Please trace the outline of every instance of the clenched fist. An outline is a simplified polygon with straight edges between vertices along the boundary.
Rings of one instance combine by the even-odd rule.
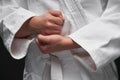
[[[76,43],[71,39],[72,38],[62,36],[60,35],[48,35],[46,36],[42,35],[38,35],[36,39],[36,42],[40,50],[44,53],[51,53],[59,51],[71,49],[77,48],[81,47]]]
[[[46,13],[42,15],[33,17],[31,20],[30,25],[29,23],[31,30],[32,30],[37,33],[46,35],[53,34],[59,34],[61,31],[62,26],[64,21],[64,19],[61,12],[60,11],[56,11],[50,10],[52,11],[49,11]]]
[[[60,34],[64,21],[64,19],[61,12],[59,11],[53,10],[51,10],[41,15],[37,16],[35,16],[26,21],[21,28],[16,34],[16,37],[24,37],[34,34],[41,34],[45,35],[56,34]]]

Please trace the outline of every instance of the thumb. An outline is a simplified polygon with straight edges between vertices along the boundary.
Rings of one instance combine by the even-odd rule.
[[[49,43],[49,38],[48,40],[47,36],[41,35],[41,34],[37,36],[37,42],[39,42],[39,44],[44,45],[50,44]]]

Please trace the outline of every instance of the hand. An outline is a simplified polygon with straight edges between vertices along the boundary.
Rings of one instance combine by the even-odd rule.
[[[60,34],[64,21],[62,14],[60,11],[56,11],[50,10],[52,11],[49,11],[46,13],[42,15],[33,17],[29,23],[31,30],[39,34],[49,35],[50,34]]]
[[[74,42],[71,38],[60,36],[62,35],[50,35],[48,36],[38,35],[36,41],[37,44],[40,50],[44,53],[50,53],[54,52],[59,51],[70,49],[79,48],[80,46]]]
[[[59,11],[58,11],[51,10],[47,12],[42,15],[38,16],[35,16],[26,21],[23,25],[21,29],[17,32],[16,37],[21,37],[28,36],[34,34],[42,34],[46,35],[55,34],[60,34],[64,21],[64,19],[61,12]]]

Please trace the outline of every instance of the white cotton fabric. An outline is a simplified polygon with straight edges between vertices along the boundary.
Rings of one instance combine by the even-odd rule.
[[[24,75],[24,80],[117,80],[118,76],[117,75],[116,67],[114,63],[114,61],[119,55],[120,57],[120,26],[119,28],[120,22],[120,0],[0,0],[0,34],[3,40],[6,47],[9,51],[12,57],[19,59],[23,57],[27,54]],[[36,38],[20,39],[16,39],[14,38],[15,34],[26,20],[33,16],[42,14],[49,10],[61,10],[65,18],[65,22],[63,28],[63,30],[61,34],[67,37],[69,37],[82,47],[82,48],[52,53],[52,55],[44,54],[39,50],[34,40]]]

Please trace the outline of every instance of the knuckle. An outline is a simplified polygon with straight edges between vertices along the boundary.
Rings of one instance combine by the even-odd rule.
[[[43,33],[47,34],[51,34],[51,31],[49,30],[45,30],[45,32]]]
[[[49,22],[46,22],[46,24],[47,28],[52,26],[53,25]]]
[[[48,21],[53,21],[53,18],[52,17],[48,17]]]

